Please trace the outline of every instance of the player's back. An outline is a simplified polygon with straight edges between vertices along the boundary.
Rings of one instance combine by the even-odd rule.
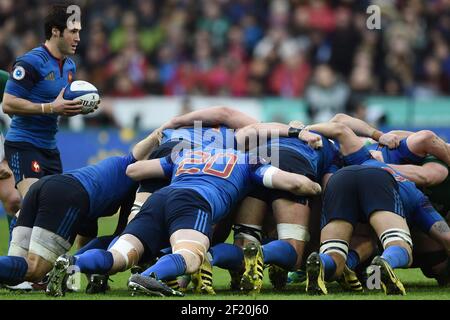
[[[297,138],[291,137],[281,137],[277,139],[272,139],[269,144],[271,147],[273,153],[278,148],[287,148],[296,152],[309,162],[316,175],[317,182],[321,180],[324,174],[331,172],[335,172],[340,166],[339,151],[328,139],[321,135],[322,139],[322,148],[314,149],[305,142]]]
[[[75,63],[69,58],[60,60],[53,56],[44,45],[42,45],[17,58],[10,78],[6,84],[5,92],[14,96],[28,100],[34,103],[48,103],[54,101],[62,89],[71,82],[76,70]],[[55,135],[57,131],[57,115],[30,115],[26,116],[14,115],[5,140],[14,141],[23,141],[31,143],[35,146],[50,149],[56,148],[56,144]]]
[[[133,190],[137,188],[137,183],[135,182],[126,175],[126,167],[136,161],[130,152],[129,155],[121,157],[120,156],[110,157],[103,160],[96,164],[73,170],[65,173],[74,177],[83,185],[89,195],[90,201],[90,208],[89,217],[92,218],[113,214],[118,208],[122,202]]]
[[[196,147],[211,148],[223,148],[221,149],[235,148],[236,143],[235,140],[234,130],[222,125],[217,127],[206,127],[202,126],[188,127],[176,129],[164,129],[161,144],[171,141],[183,140],[189,142]]]
[[[232,206],[238,202],[250,189],[251,185],[251,168],[249,155],[240,152],[233,149],[197,149],[193,150],[187,150],[183,152],[182,156],[175,159],[172,165],[164,170],[172,170],[172,176],[171,187],[176,188],[194,189],[208,201],[211,207],[213,216],[213,221],[216,222],[229,212]]]

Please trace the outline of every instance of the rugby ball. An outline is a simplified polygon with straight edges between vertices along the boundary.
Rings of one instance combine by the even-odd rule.
[[[63,96],[64,99],[69,100],[81,100],[83,106],[82,109],[82,113],[86,114],[92,111],[96,108],[100,101],[100,99],[97,88],[93,85],[86,81],[78,80],[73,82],[66,87]]]

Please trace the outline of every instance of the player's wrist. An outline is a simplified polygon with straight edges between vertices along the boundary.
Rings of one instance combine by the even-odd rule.
[[[305,127],[303,124],[302,126],[298,128],[294,127],[289,127],[288,132],[288,136],[291,137],[298,137],[299,135]]]
[[[376,141],[379,141],[380,137],[384,134],[382,131],[378,130],[374,130],[374,131],[371,136],[372,139]]]
[[[53,114],[54,112],[53,104],[51,103],[42,103],[40,104],[41,108],[41,113],[44,114]]]

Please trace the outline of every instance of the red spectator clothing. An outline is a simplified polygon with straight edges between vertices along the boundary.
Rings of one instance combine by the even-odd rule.
[[[269,81],[269,85],[272,91],[276,94],[280,96],[287,97],[295,97],[302,96],[307,82],[311,73],[310,65],[304,62],[295,69],[290,69],[284,64],[280,64],[276,67],[271,76]]]

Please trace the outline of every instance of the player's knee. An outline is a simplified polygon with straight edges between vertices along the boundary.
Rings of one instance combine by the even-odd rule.
[[[172,253],[182,255],[185,261],[186,265],[186,274],[190,274],[194,273],[198,271],[206,255],[207,249],[205,245],[198,241],[188,240],[178,240],[172,248]]]
[[[242,243],[243,246],[247,242],[254,242],[258,244],[261,244],[263,235],[262,232],[262,226],[250,224],[236,224],[233,226],[234,236],[234,242],[237,243]]]
[[[278,223],[277,226],[278,239],[283,240],[288,240],[290,239],[299,241],[308,242],[310,239],[310,234],[307,226],[299,225],[301,224],[283,223]]]
[[[12,233],[12,237],[8,252],[8,256],[12,256],[27,257],[32,233],[32,228],[22,226],[18,226],[13,229]]]
[[[120,237],[108,251],[112,252],[114,263],[113,261],[113,266],[110,273],[115,273],[120,271],[124,271],[128,269],[137,264],[140,259],[141,254],[134,244],[123,237]]]

